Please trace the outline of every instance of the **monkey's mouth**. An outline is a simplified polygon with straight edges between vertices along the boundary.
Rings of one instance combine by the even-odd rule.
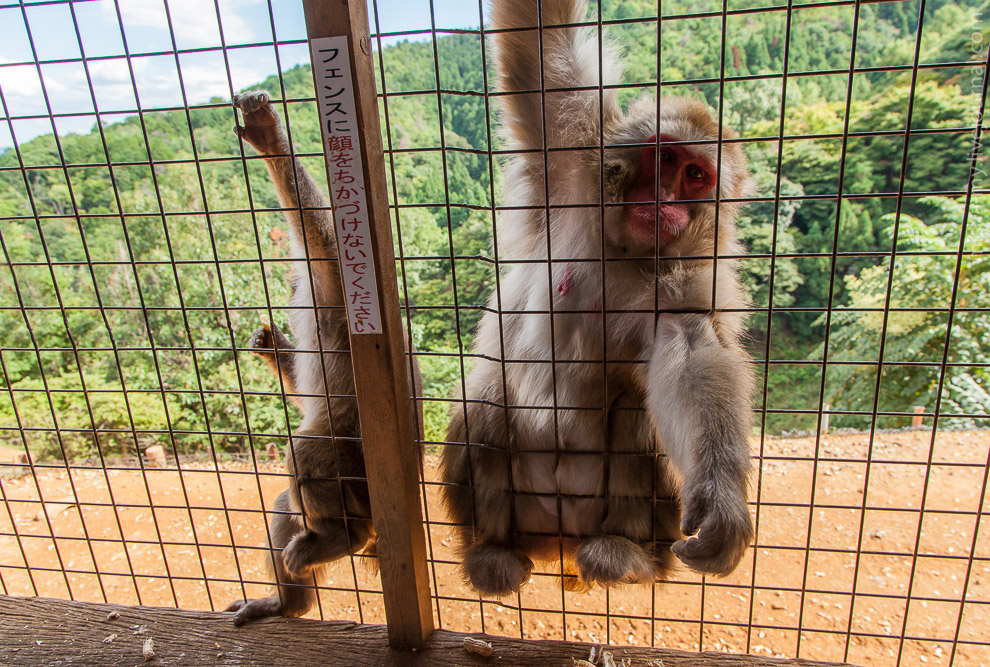
[[[626,209],[626,218],[630,232],[635,238],[644,241],[653,241],[656,233],[658,242],[663,243],[675,238],[684,227],[688,219],[688,214],[683,204],[668,204],[661,202],[656,204],[652,203],[644,203],[628,205]]]

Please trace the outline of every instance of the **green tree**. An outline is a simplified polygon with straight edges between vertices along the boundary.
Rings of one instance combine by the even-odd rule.
[[[830,356],[833,360],[867,362],[860,365],[837,365],[828,368],[830,392],[827,400],[840,410],[872,411],[878,370],[868,362],[878,359],[884,324],[884,307],[889,281],[891,309],[909,309],[888,313],[878,407],[880,411],[910,412],[914,404],[934,409],[941,381],[941,412],[953,414],[985,414],[990,412],[990,372],[985,365],[987,360],[986,337],[990,324],[990,197],[982,195],[973,197],[966,225],[965,252],[958,267],[959,283],[955,284],[957,252],[966,211],[963,201],[928,197],[920,203],[927,208],[928,223],[914,216],[901,215],[896,241],[898,252],[891,276],[888,265],[873,266],[845,279],[852,306],[868,312],[840,311],[833,314]],[[893,243],[894,214],[882,219],[884,241]],[[840,417],[836,423],[860,427],[869,426],[869,417]],[[973,419],[948,418],[942,424],[973,426]],[[948,354],[944,380],[940,380],[939,369],[947,342]],[[960,309],[951,316],[951,334],[946,342],[950,306]],[[908,254],[917,252],[945,253],[934,255]],[[906,418],[892,423],[906,426]],[[928,365],[901,365],[922,362]]]

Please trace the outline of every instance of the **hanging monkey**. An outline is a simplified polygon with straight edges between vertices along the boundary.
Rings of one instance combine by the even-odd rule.
[[[750,181],[742,150],[703,103],[685,98],[640,99],[624,114],[614,97],[620,69],[613,47],[601,45],[593,29],[565,26],[587,20],[584,0],[493,0],[492,25],[505,145],[514,154],[504,168],[503,207],[495,229],[501,261],[522,260],[506,269],[474,336],[473,351],[478,361],[466,381],[465,403],[453,406],[442,466],[446,506],[458,529],[466,578],[480,594],[496,596],[512,593],[530,578],[534,561],[562,560],[568,588],[662,580],[678,558],[697,572],[726,576],[738,565],[754,534],[747,502],[752,379],[748,356],[740,343],[747,300],[739,284],[735,262],[720,256],[739,254],[734,219]]]
[[[278,584],[276,593],[266,598],[234,601],[226,610],[235,612],[234,623],[239,626],[252,619],[270,616],[302,616],[317,600],[312,578],[327,564],[356,552],[374,553],[376,535],[372,524],[346,316],[330,203],[300,161],[291,154],[291,147],[278,115],[265,91],[252,91],[236,96],[232,103],[242,111],[243,121],[234,131],[262,155],[288,222],[292,255],[306,266],[293,274],[290,323],[295,345],[272,323],[265,322],[251,337],[249,345],[281,378],[285,389],[303,413],[302,423],[290,436],[285,463],[290,475],[289,488],[277,497],[270,526],[271,566]],[[412,396],[420,396],[422,383],[415,363],[410,378]],[[422,424],[421,410],[416,424]]]

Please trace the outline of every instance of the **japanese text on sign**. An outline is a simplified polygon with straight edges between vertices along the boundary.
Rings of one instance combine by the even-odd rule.
[[[378,284],[371,243],[370,226],[363,172],[363,161],[357,133],[357,117],[346,36],[311,39],[311,51],[335,222],[339,260],[350,330],[354,334],[381,333]]]

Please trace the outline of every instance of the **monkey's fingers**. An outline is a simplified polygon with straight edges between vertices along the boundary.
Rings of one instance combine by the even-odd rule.
[[[725,576],[729,574],[736,568],[752,539],[753,535],[752,523],[746,510],[744,517],[736,512],[723,512],[717,511],[707,516],[696,537],[675,542],[670,548],[678,558],[692,569],[701,573]]]
[[[680,530],[683,534],[689,536],[698,534],[701,527],[709,513],[707,499],[701,494],[694,494],[685,498]]]

